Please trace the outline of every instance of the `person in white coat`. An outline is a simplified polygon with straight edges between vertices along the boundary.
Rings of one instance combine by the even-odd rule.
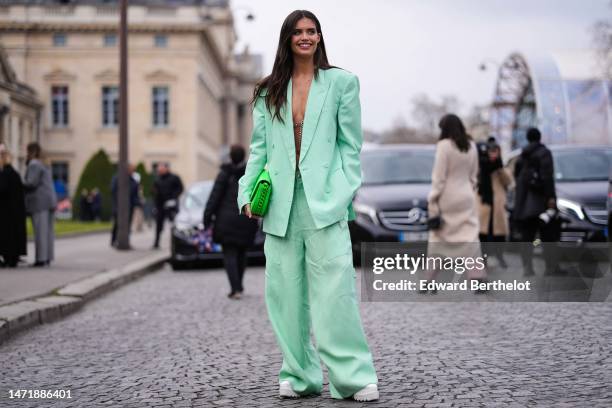
[[[440,120],[439,125],[441,132],[437,146],[432,175],[432,188],[428,197],[428,211],[429,217],[441,217],[440,227],[436,229],[430,229],[428,241],[428,255],[475,257],[481,256],[479,240],[479,224],[477,200],[477,188],[479,167],[477,149],[475,144],[467,133],[461,119],[453,114],[447,114]],[[482,280],[486,279],[486,273],[484,269],[471,268],[466,273],[468,278]],[[432,270],[427,273],[427,280],[434,280],[438,271]]]

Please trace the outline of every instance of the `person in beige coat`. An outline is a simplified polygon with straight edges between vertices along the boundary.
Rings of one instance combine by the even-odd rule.
[[[503,269],[507,267],[503,254],[502,242],[505,242],[508,231],[508,218],[506,209],[507,191],[512,182],[512,178],[509,172],[503,167],[500,146],[496,143],[494,138],[490,138],[487,144],[480,145],[483,151],[480,157],[480,168],[478,192],[479,196],[478,203],[480,227],[480,241],[484,243],[492,242],[497,244],[488,245],[483,244],[487,253],[494,255],[498,260],[499,264]]]
[[[437,229],[430,229],[428,241],[428,256],[475,257],[481,256],[479,241],[479,224],[476,193],[478,177],[478,155],[476,145],[467,134],[464,126],[459,117],[453,114],[448,114],[442,118],[439,124],[441,132],[437,145],[432,174],[432,188],[428,196],[428,211],[429,217],[441,216],[441,226]],[[467,272],[468,279],[475,279],[484,280],[486,276],[484,269],[480,270],[472,269]],[[429,270],[427,276],[428,280],[435,279],[438,271]]]

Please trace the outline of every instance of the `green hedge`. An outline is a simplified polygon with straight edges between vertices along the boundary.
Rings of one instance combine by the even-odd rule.
[[[145,198],[150,199],[152,195],[151,190],[153,183],[154,179],[154,175],[151,173],[147,173],[144,165],[141,161],[137,166],[135,170],[140,174],[141,178],[141,184]]]
[[[100,191],[102,202],[102,220],[111,220],[111,215],[112,207],[111,186],[112,178],[117,170],[117,165],[111,162],[105,150],[101,149],[90,158],[82,173],[73,198],[73,215],[74,219],[80,219],[80,200],[81,194],[84,189],[88,191],[97,187]],[[140,161],[135,170],[141,175],[141,183],[145,197],[150,199],[151,195],[151,189],[154,179],[153,174],[146,171],[144,164]]]
[[[111,195],[111,183],[114,172],[112,163],[104,150],[102,149],[95,153],[87,163],[80,177],[73,199],[73,217],[80,220],[80,198],[83,190],[85,189],[89,191],[94,188],[98,188],[100,192],[102,204],[101,215],[102,220],[110,220],[112,208]]]

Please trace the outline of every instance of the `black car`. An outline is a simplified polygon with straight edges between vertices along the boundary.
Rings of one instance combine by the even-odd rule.
[[[612,146],[551,145],[547,147],[551,150],[554,166],[557,201],[557,207],[567,220],[562,225],[561,242],[574,243],[579,244],[583,242],[602,242],[608,240],[609,231],[608,226],[608,201],[610,166],[612,162]],[[520,155],[520,151],[513,151],[509,156],[507,167],[512,171],[517,160]],[[508,208],[511,214],[513,193],[511,190]],[[516,240],[516,235],[512,233],[511,239]]]
[[[213,186],[214,181],[203,181],[194,183],[182,196],[179,207],[179,211],[174,220],[171,231],[171,257],[170,262],[174,270],[194,266],[199,263],[209,263],[216,264],[223,259],[222,246],[212,241],[211,232],[204,230],[202,222],[204,209]],[[263,243],[265,238],[261,228],[257,232],[254,244],[247,253],[248,257],[259,260],[263,258]]]
[[[355,255],[359,254],[362,242],[426,242],[428,237],[427,218],[427,196],[431,188],[431,177],[436,145],[402,144],[364,146],[361,154],[362,176],[362,185],[358,191],[353,202],[356,218],[349,226]]]

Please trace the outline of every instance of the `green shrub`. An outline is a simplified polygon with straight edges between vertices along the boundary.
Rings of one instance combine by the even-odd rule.
[[[139,162],[136,168],[136,172],[140,173],[141,179],[141,184],[145,198],[150,199],[152,195],[151,190],[154,179],[154,175],[152,173],[148,173],[143,163]]]
[[[93,155],[87,163],[80,177],[73,199],[73,216],[76,220],[80,218],[80,199],[82,191],[85,189],[89,191],[94,188],[98,188],[100,192],[102,201],[101,216],[102,220],[110,220],[112,208],[111,185],[112,178],[114,173],[113,166],[105,150],[101,149]]]

